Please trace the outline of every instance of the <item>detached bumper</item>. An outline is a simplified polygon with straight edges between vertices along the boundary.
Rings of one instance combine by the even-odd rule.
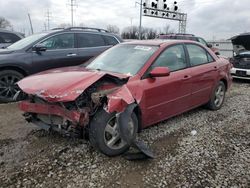
[[[20,110],[24,111],[24,112],[37,114],[52,115],[56,115],[61,117],[65,120],[69,120],[70,121],[74,124],[81,124],[81,123],[83,120],[82,116],[83,117],[85,117],[85,113],[81,113],[77,111],[70,111],[64,108],[57,105],[53,105],[36,103],[31,103],[27,101],[23,101],[18,104]]]
[[[235,78],[242,79],[246,79],[250,80],[250,69],[242,69],[233,67],[230,72],[231,72],[232,77]]]

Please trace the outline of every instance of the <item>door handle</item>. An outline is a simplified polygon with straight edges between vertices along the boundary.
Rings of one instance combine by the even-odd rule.
[[[78,55],[74,53],[70,53],[66,55],[68,56],[66,57],[71,57],[76,56]]]
[[[191,78],[191,76],[189,75],[185,75],[182,80],[186,80]]]

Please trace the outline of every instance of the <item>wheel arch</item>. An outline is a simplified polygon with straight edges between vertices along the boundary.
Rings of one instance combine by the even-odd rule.
[[[9,70],[11,70],[16,71],[20,73],[24,76],[27,76],[28,74],[25,70],[19,67],[15,66],[2,66],[4,67],[0,67],[0,71]]]
[[[220,82],[221,80],[224,84],[227,92],[228,88],[228,83],[226,79],[224,78],[220,79]]]
[[[140,108],[138,104],[134,109],[133,111],[135,114],[137,118],[138,122],[138,132],[141,132],[142,128],[142,113]]]

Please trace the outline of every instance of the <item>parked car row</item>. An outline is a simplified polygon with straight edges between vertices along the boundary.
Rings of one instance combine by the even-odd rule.
[[[118,36],[101,29],[82,27],[72,27],[65,29],[56,29],[32,35],[21,40],[9,46],[5,49],[0,50],[0,102],[11,102],[18,89],[16,82],[24,77],[35,73],[54,68],[79,65],[96,56],[110,47],[122,42],[122,39]]]

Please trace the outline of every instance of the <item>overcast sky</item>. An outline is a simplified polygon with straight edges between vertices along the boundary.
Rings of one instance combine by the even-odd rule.
[[[250,17],[249,12],[250,4],[250,0],[176,0],[182,12],[188,13],[187,32],[201,36],[207,39],[226,39],[236,34],[249,31],[250,25]],[[51,28],[56,27],[60,24],[65,23],[71,23],[69,0],[0,0],[0,16],[4,17],[10,21],[15,30],[29,33],[30,29],[27,14],[30,13],[35,33],[44,30],[44,25],[46,23],[46,13],[48,9],[51,13],[51,20],[50,24]],[[82,23],[86,26],[105,28],[108,24],[117,25],[121,30],[125,27],[131,25],[131,19],[133,25],[139,25],[139,5],[135,6],[135,0],[76,0],[77,7],[75,7],[75,25]],[[160,28],[167,24],[169,24],[174,31],[178,31],[178,22],[174,21],[160,19],[147,17],[143,17],[142,25],[146,27],[151,27]],[[172,4],[175,0],[167,0],[167,3]]]

